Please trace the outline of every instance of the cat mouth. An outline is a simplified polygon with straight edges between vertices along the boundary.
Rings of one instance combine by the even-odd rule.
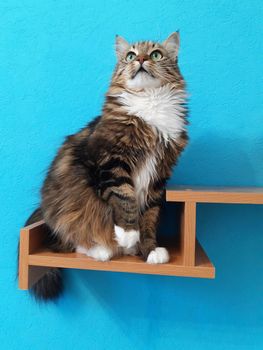
[[[148,73],[144,67],[142,65],[137,72],[136,74],[140,72],[144,72]]]
[[[145,73],[153,77],[153,75],[146,70],[142,65],[135,73],[132,77],[132,79],[136,77],[138,73]]]

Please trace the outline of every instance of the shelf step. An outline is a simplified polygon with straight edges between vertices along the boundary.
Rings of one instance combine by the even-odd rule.
[[[251,188],[211,187],[205,187],[171,186],[166,189],[166,200],[169,202],[182,202],[181,223],[179,233],[179,239],[177,243],[174,236],[173,242],[165,245],[170,253],[170,262],[166,264],[151,265],[144,262],[140,257],[130,256],[126,256],[113,259],[108,262],[98,262],[84,255],[76,253],[56,253],[46,250],[43,244],[46,231],[46,227],[45,222],[41,221],[21,229],[20,240],[19,281],[19,289],[28,289],[41,278],[46,271],[53,267],[122,272],[145,274],[196,277],[203,278],[215,278],[215,268],[196,239],[196,207],[198,203],[231,203],[254,204],[263,204],[263,188],[249,187]]]
[[[41,221],[23,228],[20,234],[20,248],[19,271],[19,288],[24,290],[28,289],[41,278],[46,271],[53,267],[92,270],[135,273],[142,274],[194,277],[205,278],[215,278],[215,269],[197,239],[193,248],[194,259],[185,259],[186,253],[183,247],[186,241],[173,238],[160,245],[166,247],[170,254],[170,263],[153,265],[145,263],[140,256],[125,256],[113,259],[107,262],[100,262],[79,253],[56,253],[46,249],[43,244],[46,232],[46,227],[45,222]]]
[[[248,204],[263,204],[263,187],[209,187],[187,186],[168,186],[166,192],[166,201],[171,202],[185,202],[208,203],[225,203]]]
[[[182,254],[180,254],[179,247],[167,247],[170,254],[170,263],[153,265],[145,263],[139,256],[125,256],[113,259],[107,262],[102,262],[96,261],[82,254],[76,253],[56,253],[45,250],[41,250],[33,254],[30,254],[28,258],[28,262],[30,266],[39,266],[52,267],[69,268],[106,271],[123,272],[143,274],[163,275],[196,277],[205,278],[215,278],[215,269],[202,248],[199,243],[197,243],[196,254],[196,266],[184,266]]]

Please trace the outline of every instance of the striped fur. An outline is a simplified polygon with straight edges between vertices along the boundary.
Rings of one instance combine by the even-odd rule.
[[[174,33],[162,44],[148,41],[131,44],[119,37],[115,40],[118,60],[105,101],[101,116],[95,119],[79,132],[66,138],[50,167],[41,191],[41,210],[44,218],[59,243],[59,249],[74,247],[79,251],[97,259],[105,260],[117,255],[133,253],[138,249],[144,259],[151,263],[167,262],[168,254],[162,249],[156,250],[156,230],[163,193],[166,181],[170,176],[174,165],[187,142],[185,95],[185,84],[178,67],[177,58],[179,43],[179,33]],[[157,62],[150,58],[153,50],[161,51],[162,59]],[[127,63],[126,54],[132,50],[136,55],[136,59]]]

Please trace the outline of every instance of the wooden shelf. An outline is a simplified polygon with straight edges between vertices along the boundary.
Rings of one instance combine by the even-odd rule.
[[[263,204],[263,187],[209,187],[187,186],[168,186],[166,192],[166,201],[183,202],[188,202],[186,201],[201,203],[224,203],[247,204]]]
[[[115,258],[108,262],[98,262],[84,255],[76,253],[56,253],[46,250],[43,244],[46,228],[45,223],[41,221],[21,229],[20,240],[19,281],[19,289],[28,289],[37,281],[41,278],[46,271],[53,267],[93,270],[123,272],[145,274],[211,278],[215,278],[215,268],[198,242],[196,238],[196,207],[198,203],[226,203],[263,204],[263,188],[239,188],[221,187],[213,188],[178,186],[168,186],[166,193],[166,200],[169,202],[182,202],[181,222],[179,240],[174,239],[171,243],[164,244],[170,252],[170,262],[165,264],[151,265],[146,263],[139,257],[127,256]]]
[[[48,269],[54,267],[93,270],[122,272],[159,275],[182,276],[205,278],[214,278],[215,274],[215,268],[198,242],[196,242],[195,259],[195,264],[187,266],[184,261],[184,255],[179,240],[174,240],[170,245],[169,243],[163,244],[169,251],[170,255],[170,259],[169,263],[163,264],[153,265],[145,263],[139,256],[125,256],[113,259],[107,262],[100,262],[79,253],[55,253],[43,247],[43,240],[45,236],[45,223],[41,221],[26,227],[21,230],[20,239],[20,255],[19,278],[19,285],[20,289],[29,289]]]
[[[214,278],[214,268],[199,243],[197,243],[196,256],[197,264],[194,266],[183,266],[183,258],[178,247],[168,247],[170,254],[170,262],[165,264],[152,265],[145,263],[139,256],[126,256],[113,259],[107,262],[102,262],[96,261],[82,254],[76,253],[54,253],[46,250],[42,250],[30,255],[28,261],[30,266],[39,266],[52,267],[69,268],[106,271],[123,272],[145,274],[180,276],[198,277],[209,278]]]

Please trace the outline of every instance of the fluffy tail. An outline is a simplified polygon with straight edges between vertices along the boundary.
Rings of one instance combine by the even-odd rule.
[[[52,268],[45,274],[43,276],[40,280],[33,285],[30,291],[37,300],[46,302],[49,301],[53,301],[57,299],[61,295],[63,291],[63,282],[61,269],[56,268]],[[56,251],[60,251],[59,247],[60,243],[58,239],[53,235],[51,230],[48,230],[47,234],[47,238],[45,242],[45,246],[49,247],[51,249]],[[25,224],[25,226],[32,224],[43,219],[42,213],[40,208],[37,208],[28,219]],[[18,262],[19,260],[19,244],[18,246]]]

